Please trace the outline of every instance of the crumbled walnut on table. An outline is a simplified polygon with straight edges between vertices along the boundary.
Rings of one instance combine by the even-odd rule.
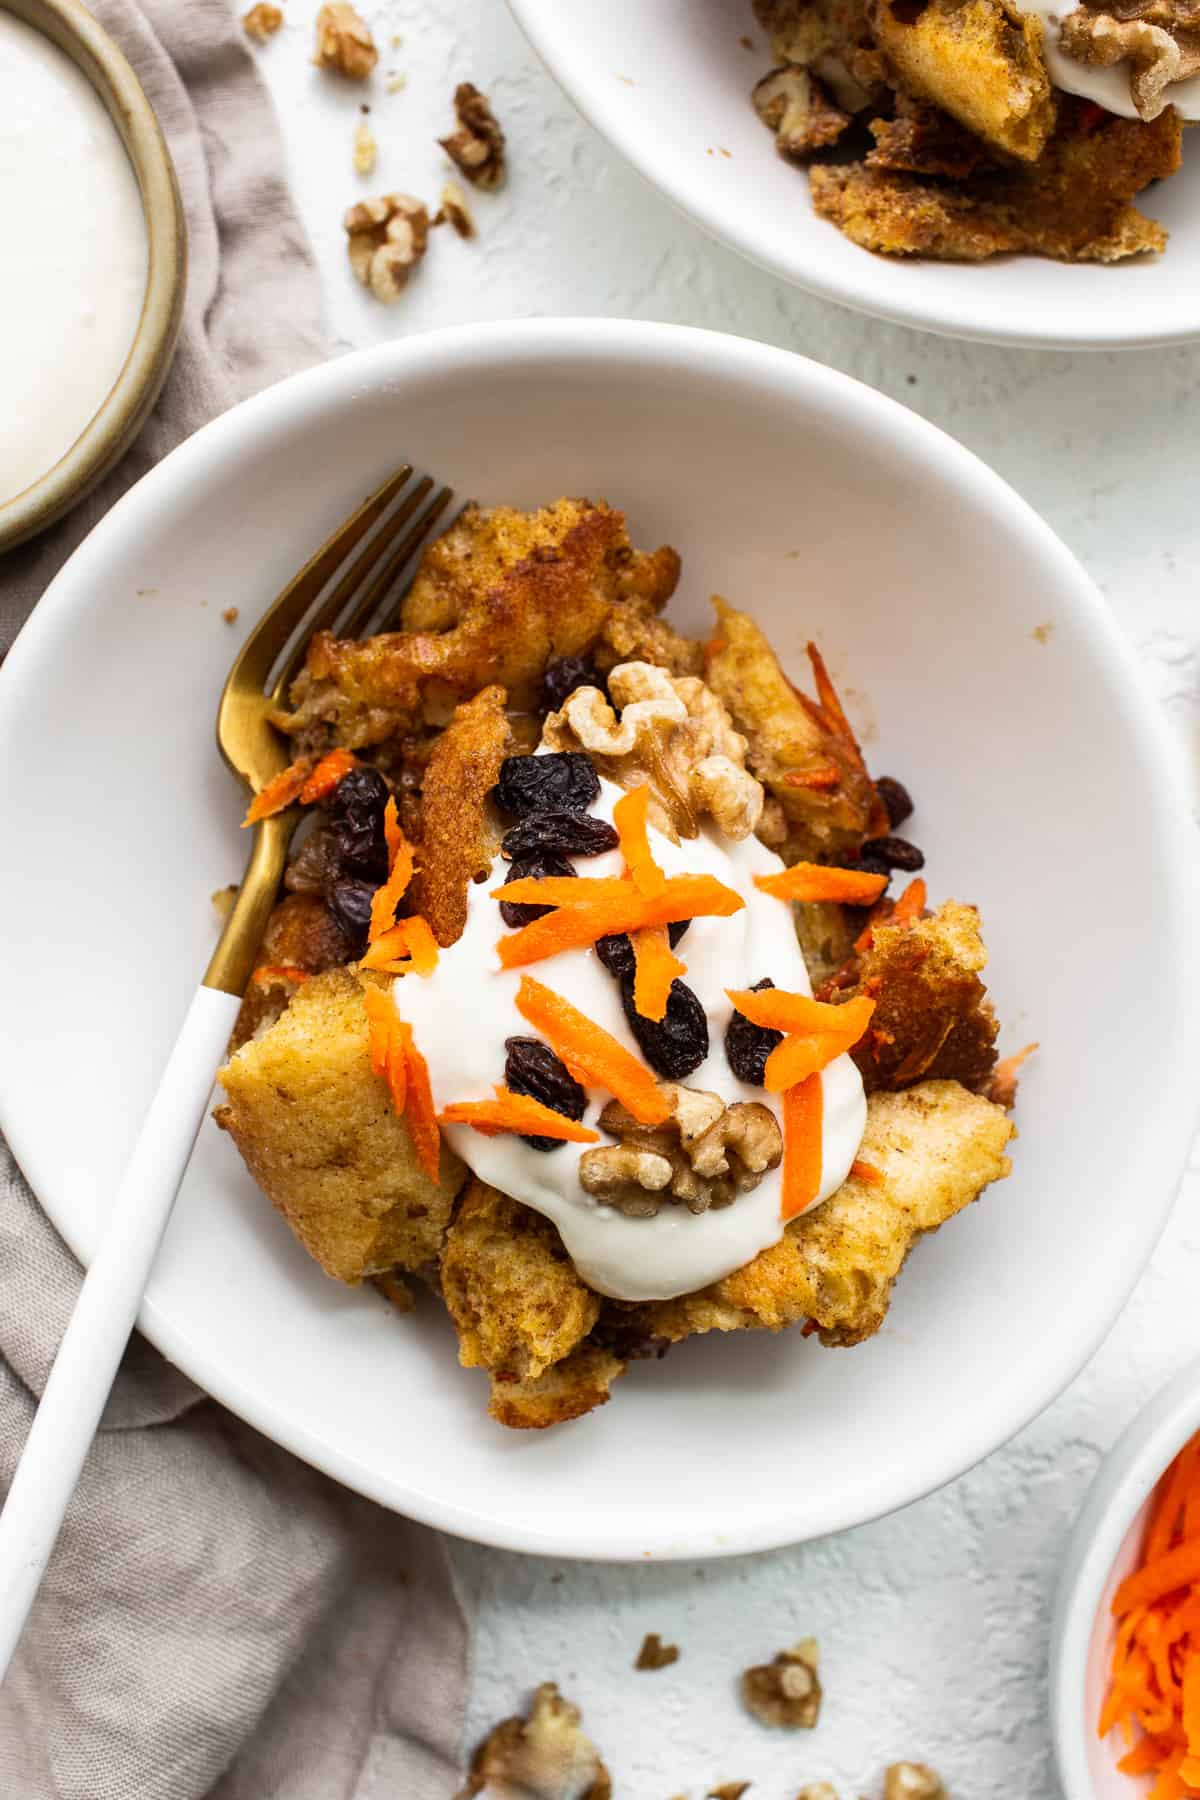
[[[949,1800],[948,1791],[935,1771],[927,1765],[908,1762],[899,1762],[888,1767],[885,1773],[884,1790],[884,1800]]]
[[[641,1671],[662,1669],[676,1662],[680,1655],[678,1646],[664,1643],[657,1633],[648,1633],[644,1639],[634,1664],[635,1669]]]
[[[439,211],[432,221],[434,227],[448,222],[460,237],[471,240],[476,234],[476,228],[467,204],[465,193],[456,182],[447,182],[442,189]]]
[[[730,1781],[708,1789],[706,1800],[741,1800],[742,1796],[746,1794],[752,1784],[750,1782]]]
[[[498,1724],[475,1752],[467,1783],[454,1800],[472,1800],[483,1793],[491,1800],[612,1800],[611,1779],[593,1744],[582,1731],[580,1709],[560,1695],[555,1683],[547,1682],[536,1689],[528,1720],[517,1715]]]
[[[660,1208],[660,1196],[668,1192],[695,1213],[726,1206],[758,1185],[764,1173],[780,1164],[783,1150],[782,1135],[774,1114],[763,1104],[738,1102],[727,1107],[717,1094],[664,1081],[659,1088],[672,1105],[672,1116],[660,1127],[643,1126],[616,1100],[609,1102],[600,1115],[600,1127],[621,1141],[587,1150],[580,1159],[579,1176],[582,1186],[602,1204],[613,1205],[629,1217],[654,1217]]]
[[[378,53],[369,27],[347,0],[331,0],[320,8],[316,17],[314,63],[352,80],[366,80],[376,65]]]
[[[809,1638],[775,1656],[771,1663],[747,1669],[742,1678],[742,1697],[748,1709],[764,1726],[811,1729],[818,1723],[823,1692],[818,1677],[818,1647],[815,1639]]]
[[[356,277],[385,305],[396,300],[424,255],[428,244],[429,214],[423,203],[410,195],[395,193],[357,203],[346,212],[343,223],[348,236],[348,254]]]
[[[808,1784],[802,1788],[796,1796],[796,1800],[840,1800],[833,1786],[827,1782],[821,1781]]]
[[[836,106],[822,84],[805,67],[786,65],[771,71],[753,89],[753,103],[761,119],[774,132],[776,145],[780,154],[792,160],[801,160],[837,141],[851,123],[850,117]]]
[[[366,175],[372,172],[376,164],[378,148],[377,141],[369,123],[366,119],[362,119],[357,126],[353,142],[353,166],[359,174]]]
[[[237,622],[239,615],[239,608],[235,606],[230,606],[222,611],[221,616],[222,620],[231,625]]]
[[[724,835],[741,841],[759,825],[763,806],[763,786],[745,770],[746,741],[732,727],[729,714],[703,680],[694,676],[673,676],[651,662],[626,662],[610,670],[607,686],[621,717],[597,687],[583,686],[570,693],[559,712],[550,714],[543,728],[543,745],[556,750],[585,749],[602,773],[626,788],[646,783],[651,791],[650,821],[674,841],[697,835],[699,818],[710,814]]]
[[[280,7],[267,0],[260,0],[243,15],[241,22],[246,35],[256,42],[262,44],[279,31],[283,23],[284,16]]]
[[[1085,64],[1106,68],[1127,60],[1131,67],[1130,94],[1139,117],[1148,122],[1158,117],[1170,102],[1165,91],[1173,82],[1188,79],[1200,71],[1200,48],[1194,28],[1181,39],[1161,25],[1142,18],[1119,19],[1106,12],[1090,10],[1087,6],[1066,14],[1060,25],[1060,46],[1068,55]]]
[[[461,83],[455,90],[454,107],[459,127],[451,136],[437,141],[471,184],[487,190],[497,189],[505,179],[505,136],[494,116],[487,98],[471,83]]]

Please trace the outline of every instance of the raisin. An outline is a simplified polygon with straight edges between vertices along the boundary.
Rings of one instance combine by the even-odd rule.
[[[635,961],[631,939],[625,934],[610,934],[597,939],[595,943],[596,954],[609,973],[618,978],[634,975]]]
[[[576,656],[565,656],[551,661],[546,665],[542,685],[542,705],[547,712],[558,711],[572,692],[583,686],[595,686],[603,691],[604,683],[590,659]]]
[[[594,818],[583,812],[554,809],[539,812],[523,819],[504,836],[501,845],[502,854],[515,860],[550,852],[562,855],[596,855],[617,848],[620,839],[615,828],[605,820]]]
[[[587,1101],[586,1091],[570,1074],[556,1053],[538,1038],[514,1036],[506,1039],[505,1083],[512,1092],[530,1097],[569,1119],[578,1121],[583,1117]],[[562,1147],[563,1140],[537,1135],[523,1135],[523,1141],[539,1151],[548,1152]]]
[[[332,882],[326,896],[326,902],[330,912],[347,937],[356,947],[356,953],[361,954],[366,945],[372,902],[378,884],[353,877],[343,877]]]
[[[655,1072],[666,1079],[680,1081],[697,1068],[707,1057],[709,1045],[707,1021],[704,1009],[694,992],[678,979],[672,983],[665,1014],[661,1021],[648,1020],[639,1014],[634,1003],[634,978],[627,974],[621,978],[621,997],[627,1021],[645,1059]]]
[[[919,848],[902,838],[893,835],[869,840],[862,845],[861,866],[874,868],[881,872],[897,869],[908,872],[915,872],[924,867],[925,859]]]
[[[914,805],[907,789],[901,782],[891,777],[884,776],[876,779],[875,786],[886,810],[890,826],[894,830],[912,814]]]
[[[541,879],[550,876],[574,876],[576,872],[573,865],[566,859],[552,852],[540,853],[514,861],[507,873],[507,881],[532,878]],[[500,902],[500,911],[505,924],[517,928],[545,915],[554,909],[548,906],[504,900]]]
[[[552,808],[586,811],[600,795],[599,779],[590,760],[583,752],[560,752],[541,755],[511,756],[502,762],[495,791],[497,802],[506,811],[520,818]]]
[[[730,1069],[737,1079],[755,1086],[763,1086],[766,1059],[783,1039],[783,1032],[756,1025],[735,1011],[727,1028],[725,1036],[725,1050]],[[755,984],[751,991],[756,992],[775,987],[772,979],[765,978]]]
[[[383,821],[389,790],[383,777],[373,768],[361,766],[348,771],[333,791],[325,807],[337,873],[380,883],[387,878],[387,852]]]
[[[688,931],[692,920],[686,919],[672,922],[668,926],[668,937],[670,946],[673,950]]]

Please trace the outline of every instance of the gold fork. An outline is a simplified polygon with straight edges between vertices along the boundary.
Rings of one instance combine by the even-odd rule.
[[[280,882],[299,807],[260,822],[238,897],[179,1033],[112,1206],[103,1240],[93,1259],[46,1386],[0,1519],[0,1680],[16,1646],[112,1383],[203,1117]],[[269,721],[284,701],[314,631],[336,627],[343,636],[359,635],[374,620],[400,577],[426,543],[453,495],[407,465],[389,478],[322,546],[281,593],[247,640],[226,681],[217,713],[217,743],[228,765],[256,793],[288,763],[285,741]]]

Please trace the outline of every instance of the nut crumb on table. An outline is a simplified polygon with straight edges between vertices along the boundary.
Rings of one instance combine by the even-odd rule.
[[[949,1800],[948,1792],[937,1773],[927,1765],[905,1761],[890,1765],[885,1772],[884,1800]]]
[[[242,25],[246,35],[256,42],[262,44],[279,31],[283,23],[284,16],[280,7],[267,0],[259,0],[242,17]]]
[[[370,174],[374,169],[377,161],[378,143],[367,119],[361,119],[356,129],[353,142],[353,164],[356,171],[363,176]]]
[[[751,1782],[731,1781],[709,1789],[705,1800],[739,1800],[750,1789]]]
[[[818,1677],[819,1658],[817,1640],[807,1637],[792,1648],[778,1653],[770,1664],[748,1668],[742,1676],[742,1692],[745,1706],[764,1726],[811,1729],[817,1725],[823,1692]]]
[[[634,1664],[635,1669],[640,1671],[649,1670],[656,1670],[669,1666],[677,1661],[680,1653],[677,1645],[665,1644],[657,1633],[648,1633],[644,1639]]]
[[[442,189],[439,210],[432,222],[435,227],[448,222],[460,237],[468,240],[476,237],[476,229],[473,217],[468,207],[464,190],[456,182],[447,182]]]
[[[230,606],[222,611],[221,616],[224,622],[231,625],[237,622],[239,615],[239,608],[235,606]]]
[[[348,256],[358,280],[386,305],[396,300],[426,252],[430,223],[427,209],[422,202],[410,195],[393,193],[357,203],[346,212],[343,222],[348,238]]]
[[[580,1709],[560,1694],[556,1684],[548,1681],[537,1687],[527,1719],[517,1714],[494,1727],[473,1756],[468,1779],[455,1800],[472,1800],[482,1794],[485,1800],[611,1800],[613,1784],[596,1748],[582,1730]]]
[[[460,83],[454,93],[454,108],[459,128],[449,136],[437,141],[471,184],[486,190],[493,190],[502,185],[506,174],[505,151],[506,139],[485,95],[471,83]]]
[[[354,81],[366,80],[376,65],[378,53],[369,27],[347,0],[331,0],[318,11],[315,26],[314,64]]]
[[[808,1784],[802,1788],[796,1796],[796,1800],[839,1800],[837,1792],[830,1783],[823,1781]]]

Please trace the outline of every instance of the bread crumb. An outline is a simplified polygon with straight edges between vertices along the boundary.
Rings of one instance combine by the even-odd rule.
[[[239,608],[235,606],[231,606],[223,610],[221,617],[226,623],[231,625],[237,622],[239,616]]]
[[[355,170],[361,175],[369,175],[375,168],[378,150],[377,141],[366,119],[362,119],[357,126],[353,142],[353,162]]]
[[[256,42],[262,44],[278,32],[282,25],[284,16],[280,7],[267,0],[260,0],[243,15],[241,22],[246,35]]]
[[[664,1643],[657,1633],[648,1633],[644,1639],[634,1664],[635,1670],[656,1670],[669,1666],[678,1660],[680,1652],[677,1645]]]

